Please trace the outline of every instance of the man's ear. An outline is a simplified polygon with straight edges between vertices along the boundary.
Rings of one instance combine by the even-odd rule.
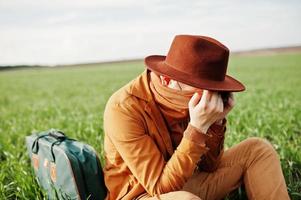
[[[161,75],[160,76],[160,77],[162,85],[167,86],[168,86],[171,79],[165,76]]]

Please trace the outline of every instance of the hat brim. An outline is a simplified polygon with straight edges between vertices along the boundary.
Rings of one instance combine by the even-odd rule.
[[[226,75],[224,80],[222,81],[216,81],[205,79],[201,79],[195,75],[195,76],[178,70],[169,65],[166,64],[165,61],[166,56],[158,55],[153,55],[146,57],[144,60],[146,66],[149,70],[153,71],[158,74],[163,75],[164,75],[173,79],[194,87],[202,89],[210,90],[215,91],[220,91],[237,92],[244,91],[245,89],[244,85],[237,80],[232,77],[228,75]]]

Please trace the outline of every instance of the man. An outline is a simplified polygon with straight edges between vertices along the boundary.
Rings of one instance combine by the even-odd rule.
[[[177,35],[173,41],[167,56],[149,56],[144,59],[147,69],[142,74],[112,95],[107,104],[104,115],[105,147],[104,145],[106,163],[104,168],[105,182],[108,189],[107,199],[220,199],[239,186],[244,183],[249,199],[289,199],[279,160],[276,152],[268,142],[259,138],[250,138],[245,140],[224,152],[223,147],[226,124],[226,116],[235,105],[233,92],[244,91],[244,86],[238,81],[226,74],[229,52],[228,48],[213,38],[189,35]]]

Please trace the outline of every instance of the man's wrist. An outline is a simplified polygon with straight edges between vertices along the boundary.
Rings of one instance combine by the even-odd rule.
[[[204,147],[206,146],[206,140],[212,136],[203,132],[199,129],[194,126],[190,123],[189,123],[184,133],[184,137],[191,141],[195,142]]]
[[[192,126],[200,132],[204,134],[206,134],[209,128],[210,127],[203,127],[195,125],[195,123],[191,122],[190,123],[191,127]]]

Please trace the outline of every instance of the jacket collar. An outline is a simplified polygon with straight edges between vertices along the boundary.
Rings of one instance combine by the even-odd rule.
[[[130,85],[129,92],[130,94],[135,96],[148,102],[152,101],[153,99],[149,86],[150,76],[149,77],[150,70],[146,69],[134,80],[133,81]]]
[[[171,156],[174,152],[169,132],[167,128],[162,115],[161,112],[156,104],[151,92],[150,89],[149,83],[150,79],[150,70],[146,69],[145,71],[141,73],[138,77],[131,82],[130,85],[128,92],[132,95],[137,97],[147,102],[144,108],[144,109],[152,119],[156,125],[159,133],[160,134],[165,145],[168,153]]]

